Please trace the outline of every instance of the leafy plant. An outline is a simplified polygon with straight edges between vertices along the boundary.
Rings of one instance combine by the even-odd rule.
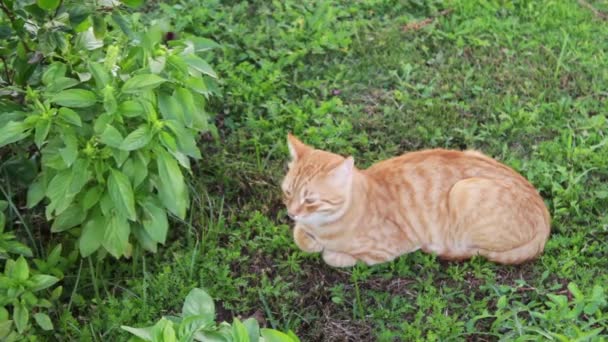
[[[197,133],[214,130],[204,109],[207,97],[215,93],[215,71],[200,55],[218,46],[212,40],[189,36],[167,42],[163,37],[169,26],[158,21],[150,26],[140,24],[139,15],[125,13],[118,2],[89,3],[49,1],[25,2],[3,1],[2,6],[10,25],[3,25],[2,45],[10,49],[2,51],[7,96],[12,103],[6,104],[0,118],[0,147],[10,144],[18,152],[28,154],[39,150],[41,171],[27,192],[27,205],[30,209],[45,199],[47,220],[53,220],[51,231],[56,233],[71,230],[80,234],[79,247],[82,256],[88,256],[101,248],[115,257],[130,256],[132,252],[131,235],[146,249],[152,251],[165,242],[169,226],[167,212],[183,219],[189,206],[188,188],[182,170],[190,171],[190,158],[202,158],[196,144]],[[123,1],[130,6],[139,1]]]
[[[7,201],[0,201],[0,258],[5,259],[4,268],[4,273],[0,275],[0,340],[5,341],[14,341],[24,337],[26,332],[31,329],[30,316],[33,317],[38,326],[44,330],[52,330],[53,326],[48,314],[41,310],[52,307],[51,301],[57,300],[61,294],[62,288],[57,286],[48,299],[40,298],[39,293],[57,283],[60,279],[54,276],[45,274],[39,270],[31,270],[24,256],[31,257],[33,252],[26,246],[15,240],[15,235],[4,231],[6,223],[4,212],[7,206]],[[10,258],[9,254],[21,255],[15,260]],[[60,244],[55,250],[59,250],[55,258],[58,259],[61,248]],[[12,306],[12,315],[8,312]]]
[[[4,213],[8,205],[7,201],[0,200],[0,259],[8,259],[10,254],[16,254],[28,257],[32,257],[33,255],[32,250],[27,246],[20,242],[16,240],[16,236],[11,232],[5,232],[6,222],[6,217]]]
[[[506,295],[501,295],[497,302],[497,311],[493,314],[485,313],[470,320],[467,324],[467,329],[472,332],[474,324],[480,319],[495,318],[490,331],[510,340],[541,339],[564,341],[588,341],[599,336],[608,329],[608,319],[603,312],[608,306],[605,292],[603,287],[597,285],[587,294],[583,293],[574,282],[568,284],[568,290],[572,295],[572,299],[565,295],[548,293],[543,303],[530,303],[526,304],[516,301],[510,303]]]
[[[4,341],[14,341],[31,329],[31,324],[32,318],[41,329],[46,330],[53,330],[53,325],[49,316],[43,310],[52,307],[52,301],[57,300],[61,294],[62,290],[61,286],[54,289],[48,299],[38,297],[41,291],[49,288],[58,282],[60,279],[50,275],[31,272],[29,265],[23,256],[15,260],[10,259],[5,262],[4,272],[0,277],[0,338]],[[12,314],[9,314],[7,307],[12,307]]]
[[[222,322],[218,326],[215,322],[215,308],[212,298],[203,290],[195,287],[187,296],[183,305],[181,317],[163,317],[153,326],[145,328],[136,328],[124,326],[121,328],[136,336],[130,340],[137,341],[166,342],[212,341],[241,342],[299,342],[298,337],[290,331],[286,334],[276,330],[264,328],[260,329],[258,322],[253,317],[241,322],[238,318],[234,318],[233,323]]]

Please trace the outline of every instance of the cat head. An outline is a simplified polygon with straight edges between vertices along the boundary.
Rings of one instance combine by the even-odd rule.
[[[337,154],[315,149],[303,143],[289,133],[287,141],[291,159],[288,165],[288,171],[282,183],[283,198],[290,217],[297,222],[313,226],[317,226],[333,222],[342,216],[350,204],[351,198],[353,178],[356,171],[352,157],[345,158]]]

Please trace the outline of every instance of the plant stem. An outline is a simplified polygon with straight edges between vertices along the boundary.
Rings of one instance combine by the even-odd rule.
[[[10,75],[10,73],[8,68],[8,64],[5,58],[6,57],[0,57],[1,62],[2,61],[4,69],[6,80],[9,85],[12,85],[12,81]]]
[[[40,256],[38,247],[29,226],[26,222],[24,218],[21,214],[17,208],[9,195],[1,185],[0,186],[0,192],[2,192],[10,207],[21,222],[25,228],[28,237],[36,255]]]
[[[10,21],[13,28],[17,33],[19,36],[24,47],[27,52],[31,52],[32,51],[19,30],[16,28],[15,21],[15,17],[14,15],[4,2],[4,0],[0,0],[0,7],[5,14],[6,14]]]
[[[80,278],[83,262],[83,261],[81,258],[76,281],[76,282],[72,291],[69,302],[67,307],[67,311],[70,312],[73,299],[79,284]]]
[[[97,304],[101,303],[100,302],[100,298],[99,289],[98,287],[96,273],[94,269],[92,261],[90,256],[88,257],[87,257],[89,265],[90,272],[92,279],[94,289],[96,298],[97,300]]]
[[[63,0],[60,0],[59,4],[56,9],[54,14],[53,17],[57,17],[59,11],[63,3]]]

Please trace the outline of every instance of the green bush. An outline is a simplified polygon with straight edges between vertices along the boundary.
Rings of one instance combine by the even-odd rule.
[[[286,334],[276,330],[266,328],[260,329],[258,322],[253,317],[241,322],[238,318],[234,319],[232,324],[223,321],[218,326],[215,322],[215,306],[211,297],[203,289],[195,288],[188,294],[183,305],[181,317],[163,317],[153,326],[145,328],[121,327],[137,337],[132,337],[133,341],[168,342],[212,341],[239,342],[300,342],[297,336],[290,331]]]
[[[31,208],[45,200],[46,219],[54,221],[50,230],[55,233],[71,230],[79,236],[79,248],[83,257],[101,249],[116,257],[130,256],[133,248],[131,234],[143,248],[152,251],[165,242],[169,226],[167,213],[183,219],[189,206],[188,190],[182,170],[190,171],[190,158],[202,158],[195,142],[198,133],[214,130],[204,109],[208,97],[215,93],[217,75],[201,55],[218,46],[213,41],[186,35],[177,40],[171,40],[168,25],[162,22],[142,23],[139,12],[131,14],[116,1],[94,2],[40,0],[35,1],[2,1],[4,15],[0,28],[0,52],[3,89],[0,104],[0,148],[10,144],[13,153],[25,159],[36,158],[41,170],[27,192],[27,206]],[[142,1],[122,1],[128,5],[136,5]]]

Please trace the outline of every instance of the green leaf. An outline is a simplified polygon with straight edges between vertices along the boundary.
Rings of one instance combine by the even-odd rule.
[[[89,107],[95,104],[97,100],[95,93],[87,90],[81,89],[69,89],[61,92],[55,95],[51,98],[51,102],[55,103],[62,106],[76,108],[82,108]]]
[[[157,44],[161,43],[164,30],[161,23],[156,23],[148,26],[141,39],[140,46],[148,53],[152,53],[157,45]],[[150,69],[154,69],[154,67],[149,66]]]
[[[115,128],[111,125],[108,124],[103,132],[100,137],[100,141],[106,145],[110,146],[111,147],[119,148],[123,142],[123,138],[120,132]]]
[[[125,35],[129,37],[130,39],[134,39],[135,35],[131,29],[129,24],[127,20],[118,12],[120,11],[113,11],[112,16],[112,20],[118,25]]]
[[[57,244],[51,251],[48,255],[47,258],[47,262],[50,264],[56,264],[60,262],[61,255],[62,249],[62,244]]]
[[[51,227],[51,232],[57,233],[65,231],[74,227],[80,224],[85,220],[86,216],[86,211],[82,209],[81,205],[72,204],[55,219]]]
[[[86,31],[81,32],[76,35],[76,39],[74,45],[77,50],[87,50],[91,51],[103,47],[104,40],[96,37],[93,30],[93,27],[89,27]]]
[[[134,226],[132,226],[132,232],[135,237],[139,243],[140,246],[144,248],[144,249],[153,253],[157,253],[157,246],[158,242],[154,241],[142,226],[137,224]]]
[[[188,64],[184,61],[182,57],[178,55],[169,55],[166,62],[167,64],[177,71],[183,74],[187,74],[188,72]]]
[[[138,7],[142,5],[144,1],[142,0],[122,0],[122,2],[126,5],[130,7]]]
[[[78,80],[71,78],[63,77],[59,77],[57,78],[52,80],[48,85],[46,89],[47,92],[52,93],[56,93],[66,89],[72,88],[80,83]]]
[[[205,82],[202,78],[192,77],[188,77],[184,82],[184,84],[194,91],[198,93],[206,96],[210,94],[211,94]]]
[[[196,135],[193,130],[185,128],[179,123],[175,121],[167,121],[166,123],[168,127],[172,130],[177,139],[178,146],[180,151],[185,154],[196,159],[200,159],[201,155],[195,139]]]
[[[167,318],[162,318],[153,326],[152,331],[153,341],[172,342],[177,342],[176,335],[175,331],[173,327],[173,322],[166,319]]]
[[[249,337],[250,342],[259,342],[260,330],[258,321],[254,318],[247,318],[243,323],[247,331],[247,333]]]
[[[234,338],[233,342],[250,342],[250,340],[248,332],[245,326],[239,319],[235,317],[233,320],[232,327],[232,334]]]
[[[121,170],[129,179],[131,183],[134,190],[135,192],[138,185],[137,180],[135,176],[137,171],[134,164],[135,158],[128,158],[124,163],[121,168]]]
[[[180,218],[184,219],[188,205],[188,195],[186,186],[180,169],[177,163],[167,152],[162,149],[157,149],[157,166],[160,178],[160,184],[157,184],[161,201],[166,208]]]
[[[129,222],[117,215],[111,217],[105,230],[102,244],[105,249],[112,255],[117,258],[126,253],[129,247],[128,240],[130,233],[130,227]]]
[[[37,5],[41,8],[47,11],[51,11],[56,9],[59,5],[61,1],[59,0],[37,0]]]
[[[115,116],[111,114],[105,113],[102,114],[96,117],[93,123],[93,129],[95,133],[95,134],[100,135],[104,132],[108,125],[111,125],[115,118]]]
[[[98,203],[103,191],[99,186],[95,186],[91,188],[90,188],[85,194],[82,201],[82,206],[85,211],[88,210]]]
[[[288,336],[291,337],[292,341],[295,342],[301,342],[300,340],[295,333],[291,330],[290,329],[287,333]]]
[[[63,287],[61,286],[59,286],[52,290],[51,294],[48,300],[55,301],[61,296],[63,289]]]
[[[108,114],[114,114],[118,108],[117,100],[116,99],[114,95],[114,90],[111,86],[107,86],[103,89],[104,99],[104,108]]]
[[[13,322],[14,321],[6,319],[0,319],[0,341],[9,340],[5,338],[13,331],[12,326]],[[0,308],[0,309],[4,309],[2,308]]]
[[[61,107],[58,112],[59,117],[63,119],[66,122],[76,126],[81,127],[82,125],[81,119],[78,113],[66,107]]]
[[[568,289],[573,295],[576,299],[583,299],[584,297],[584,295],[575,282],[570,282],[567,287]]]
[[[215,320],[215,308],[213,300],[203,289],[195,288],[190,291],[185,300],[183,306],[182,311],[182,315],[185,319],[190,316],[202,316],[207,322],[211,322]]]
[[[149,154],[144,153],[141,151],[137,151],[133,160],[133,165],[135,169],[133,175],[133,183],[134,187],[138,186],[147,178],[148,174],[148,166],[150,162],[150,158]]]
[[[66,134],[62,134],[61,137],[65,145],[65,147],[59,149],[59,152],[65,163],[68,167],[72,166],[78,155],[78,142],[76,136],[72,133],[68,133]]]
[[[61,77],[64,77],[67,71],[67,66],[60,62],[52,62],[46,69],[42,76],[43,85],[44,84],[48,86],[50,84],[55,80]]]
[[[184,61],[192,68],[196,70],[213,78],[219,78],[215,72],[207,62],[201,58],[193,54],[191,54],[183,57]]]
[[[105,88],[109,84],[111,79],[109,74],[107,70],[100,64],[95,62],[91,62],[88,64],[88,68],[91,73],[92,74],[96,84],[96,87],[100,90]]]
[[[151,72],[155,74],[159,74],[165,69],[166,63],[166,57],[164,56],[160,56],[158,57],[149,59],[149,65],[148,65]]]
[[[193,120],[193,116],[197,111],[192,93],[188,90],[184,88],[179,88],[174,91],[174,96],[177,102],[181,105],[182,109],[184,125],[187,127],[192,127]]]
[[[93,24],[93,30],[95,37],[101,39],[105,36],[107,29],[105,20],[103,15],[94,15],[92,16]]]
[[[16,261],[14,265],[13,270],[11,277],[18,280],[22,280],[23,281],[28,279],[29,277],[29,267],[27,263],[27,262],[23,256],[20,256]]]
[[[50,275],[37,274],[37,275],[32,276],[31,280],[32,284],[31,291],[36,292],[50,287],[57,283],[59,280],[58,278]]]
[[[29,129],[29,126],[23,122],[10,121],[0,128],[0,148],[8,144],[16,142],[21,140],[25,138],[29,135],[29,132],[25,132]]]
[[[194,109],[193,118],[194,122],[193,124],[193,128],[199,131],[210,130],[209,118],[205,110],[205,99],[201,94],[192,93],[194,104]]]
[[[122,150],[131,151],[142,148],[148,144],[152,138],[152,133],[150,129],[146,124],[142,124],[134,131],[129,134],[123,141],[120,147]]]
[[[80,158],[74,162],[71,170],[72,172],[72,179],[69,185],[68,192],[66,193],[70,196],[73,196],[79,193],[89,180],[91,178],[91,174],[89,170],[90,161],[88,159]]]
[[[79,240],[79,245],[80,253],[82,257],[86,257],[94,253],[102,244],[103,239],[104,241],[105,230],[108,222],[106,220],[102,215],[98,214],[91,219],[87,221],[83,227],[82,233]]]
[[[143,227],[151,238],[156,242],[163,244],[165,243],[168,227],[168,222],[165,210],[155,203],[151,198],[148,198],[140,204],[144,212],[144,216],[142,220]]]
[[[52,323],[48,315],[44,313],[39,312],[34,314],[34,318],[36,322],[43,330],[48,331],[53,330],[54,328]]]
[[[46,191],[44,182],[41,176],[33,183],[29,186],[27,194],[27,198],[26,205],[30,209],[37,205],[44,197]]]
[[[21,334],[26,330],[28,324],[29,318],[29,313],[27,309],[23,303],[19,302],[14,306],[13,311],[13,319],[18,332]]]
[[[157,103],[157,99],[156,92],[152,90],[147,90],[142,92],[138,96],[138,102],[142,105],[146,119],[150,122],[157,122],[157,115],[156,108],[155,104]]]
[[[279,331],[273,329],[263,328],[265,329],[261,329],[261,334],[264,339],[265,342],[294,342],[294,340],[288,335]]]
[[[497,302],[497,307],[498,309],[502,309],[506,307],[508,303],[505,295],[502,295]]]
[[[4,247],[6,251],[6,252],[14,254],[21,255],[27,257],[32,257],[33,255],[32,250],[27,246],[19,242],[14,240],[9,240],[11,241],[5,241],[4,243]]]
[[[108,191],[113,202],[119,213],[120,213],[125,217],[132,221],[136,221],[136,215],[134,197],[130,181],[127,176],[120,171],[112,168],[108,183]]]
[[[202,52],[221,47],[219,44],[212,40],[207,38],[201,37],[189,37],[188,40],[192,42],[194,46],[195,51],[198,52]]]
[[[72,168],[60,172],[52,178],[46,190],[46,195],[51,201],[51,205],[47,206],[47,209],[51,211],[55,211],[56,215],[60,215],[63,211],[67,209],[75,197],[87,183],[91,177],[91,173],[89,170],[89,161],[80,157],[73,164]]]
[[[159,133],[161,142],[180,164],[185,168],[189,170],[190,168],[190,163],[188,158],[182,153],[178,150],[177,144],[175,140],[172,135],[167,132],[163,131]]]
[[[50,120],[46,119],[41,119],[37,121],[35,128],[34,142],[38,148],[41,148],[46,138],[47,137],[51,127],[51,123]]]
[[[69,194],[69,189],[73,179],[73,175],[72,170],[67,169],[61,172],[54,176],[52,180],[50,181],[46,191],[46,196],[49,198],[54,209],[58,214],[68,208],[73,199],[74,195]]]
[[[145,341],[153,342],[152,333],[152,327],[142,328],[135,328],[127,326],[121,326],[121,330],[122,329],[136,336]]]
[[[142,91],[156,88],[167,80],[163,78],[154,74],[143,74],[141,75],[137,75],[133,77],[126,81],[122,88],[122,92],[128,94],[137,93]]]
[[[161,131],[159,134],[160,140],[163,145],[164,146],[170,151],[177,151],[178,147],[177,148],[177,143],[174,137],[169,133],[165,131]]]
[[[119,105],[118,110],[119,113],[123,116],[128,117],[130,118],[139,116],[143,114],[144,114],[144,109],[142,105],[136,101],[131,100],[127,100]]]
[[[177,100],[175,96],[169,95],[165,93],[161,93],[158,97],[158,104],[161,115],[167,120],[174,120],[184,125],[184,115],[183,110]]]
[[[100,199],[99,206],[104,216],[108,217],[109,215],[110,217],[114,208],[114,205],[110,196],[108,192],[104,192]]]

